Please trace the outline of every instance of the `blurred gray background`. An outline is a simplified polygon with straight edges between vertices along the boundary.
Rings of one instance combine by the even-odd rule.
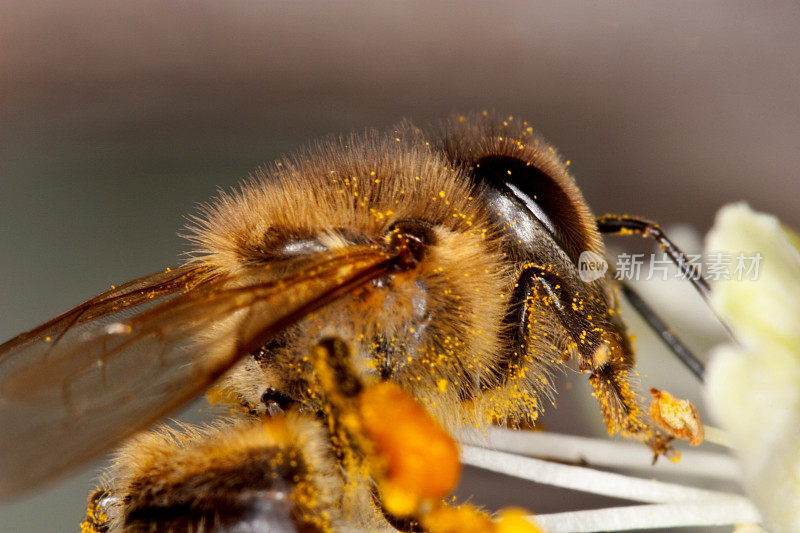
[[[387,127],[405,117],[425,124],[455,113],[490,108],[528,120],[563,152],[594,211],[642,214],[668,226],[679,223],[707,231],[717,207],[740,198],[799,227],[796,202],[800,187],[800,4],[787,2],[650,2],[408,3],[204,1],[190,2],[4,2],[0,3],[0,341],[26,330],[116,283],[178,263],[187,245],[175,234],[199,202],[232,185],[257,166],[318,136],[368,127]],[[33,497],[0,506],[0,531],[75,531],[96,467]],[[467,471],[461,494],[493,508],[512,503],[542,512],[619,503],[525,484],[511,491],[508,479]],[[588,395],[582,378],[570,375],[561,389],[560,406],[545,417],[547,428],[578,434],[592,434],[601,424],[596,410],[575,405]],[[646,379],[702,402],[696,381],[645,338],[640,342]],[[682,303],[667,313],[701,350],[717,341]],[[682,302],[695,309],[703,304],[690,293]]]

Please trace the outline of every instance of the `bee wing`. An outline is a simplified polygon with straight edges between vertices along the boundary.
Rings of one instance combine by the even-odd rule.
[[[393,268],[397,257],[375,246],[363,245],[282,262],[282,272],[291,272],[277,280],[258,280],[258,274],[249,275],[245,285],[233,286],[233,279],[214,278],[206,271],[186,267],[169,276],[157,274],[106,293],[45,324],[0,346],[0,496],[32,488],[98,455],[116,443],[160,419],[199,395],[243,356],[256,350],[276,333],[323,306],[352,291]],[[151,300],[147,293],[162,300],[127,318],[118,316]],[[183,288],[188,282],[190,290],[167,299],[162,298]]]
[[[190,290],[202,282],[212,278],[208,275],[210,269],[189,264],[175,269],[170,269],[128,282],[103,293],[85,302],[30,331],[19,335],[0,346],[0,365],[13,353],[20,351],[26,346],[42,341],[58,343],[64,334],[82,324],[94,322],[113,314],[122,312],[144,304],[150,304],[183,290]]]

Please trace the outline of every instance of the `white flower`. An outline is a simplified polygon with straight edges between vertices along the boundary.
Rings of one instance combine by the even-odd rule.
[[[762,254],[757,280],[739,279],[720,280],[713,283],[712,306],[729,325],[738,342],[715,348],[708,370],[706,390],[708,403],[719,423],[727,430],[741,462],[748,491],[761,510],[771,529],[783,533],[800,532],[800,255],[775,217],[755,212],[742,203],[724,207],[719,213],[714,227],[707,237],[706,253],[725,251],[731,253]]]

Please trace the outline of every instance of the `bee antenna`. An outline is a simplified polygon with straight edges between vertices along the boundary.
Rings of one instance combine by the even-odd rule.
[[[671,240],[665,234],[658,224],[648,220],[632,216],[608,214],[597,218],[596,222],[599,233],[626,236],[637,234],[653,238],[670,258],[684,277],[689,280],[704,299],[730,337],[736,342],[738,341],[726,321],[716,312],[711,304],[711,288],[708,282],[702,275],[697,265],[693,264],[683,251]],[[632,288],[623,284],[623,291],[631,303],[654,330],[678,357],[688,365],[683,359],[692,353],[672,334],[664,323]],[[689,368],[702,380],[703,369],[697,358],[692,355],[694,362]]]
[[[699,359],[670,329],[666,324],[628,283],[620,283],[621,289],[626,298],[664,343],[689,370],[702,381],[704,381],[705,367],[703,363]]]

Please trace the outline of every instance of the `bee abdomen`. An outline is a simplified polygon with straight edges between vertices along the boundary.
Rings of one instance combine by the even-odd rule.
[[[337,492],[336,472],[319,453],[321,444],[314,439],[316,433],[307,420],[296,417],[280,418],[221,430],[157,433],[144,434],[121,452],[126,459],[105,489],[93,495],[90,501],[85,530],[98,533],[120,531],[128,533],[151,531],[195,532],[202,531],[224,532],[279,531],[311,533],[331,530]]]
[[[297,450],[284,450],[272,447],[249,450],[235,464],[199,471],[189,471],[179,479],[165,483],[156,474],[133,484],[125,516],[125,525],[132,530],[148,529],[150,524],[158,523],[161,527],[178,531],[189,530],[201,525],[214,531],[322,531],[322,522],[315,517],[314,510],[305,506],[294,493],[299,490],[314,493],[310,475],[302,457],[298,457]]]

